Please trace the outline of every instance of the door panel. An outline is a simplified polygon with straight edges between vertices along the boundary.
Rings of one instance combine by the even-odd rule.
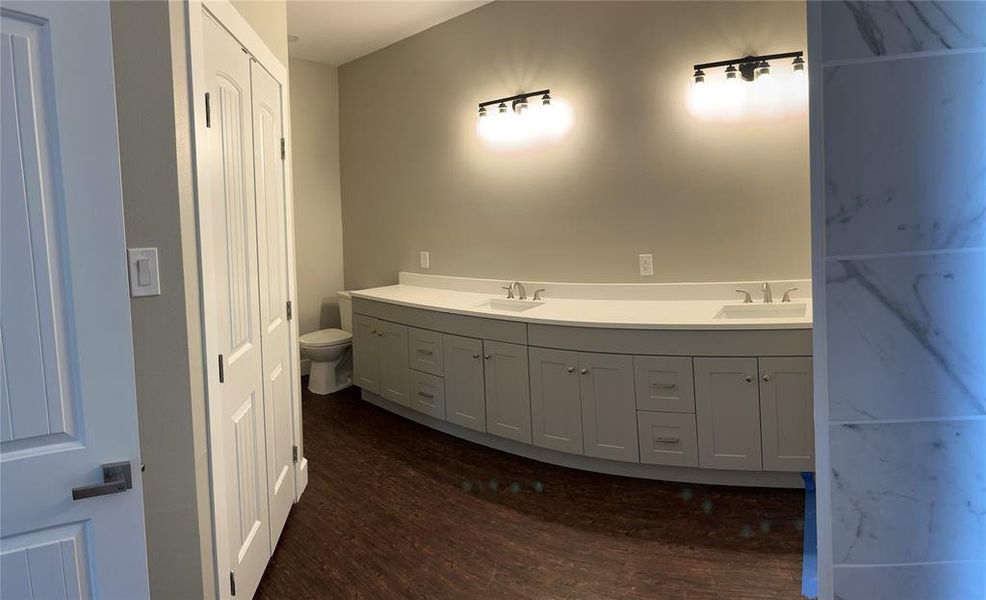
[[[580,378],[585,456],[630,462],[639,462],[639,456],[634,385],[633,359],[629,356],[602,354],[580,353]]]
[[[281,87],[255,60],[251,60],[253,128],[253,151],[255,170],[256,210],[263,371],[265,380],[264,409],[268,503],[270,512],[271,552],[278,539],[294,500],[295,491],[293,451],[294,443],[292,425],[294,417],[292,358],[296,351],[293,346],[287,312],[288,289],[287,208],[285,202],[283,172],[284,164],[281,158]]]
[[[268,495],[266,437],[264,414],[265,373],[261,349],[263,332],[269,323],[262,322],[257,251],[256,204],[252,134],[250,58],[233,38],[209,17],[203,19],[207,88],[212,98],[211,128],[206,129],[209,182],[209,196],[213,212],[213,284],[218,305],[218,349],[225,361],[220,403],[225,417],[220,425],[223,446],[226,495],[225,518],[230,551],[230,570],[236,573],[237,593],[250,597],[256,589],[270,554],[271,546]]]
[[[375,319],[354,313],[353,320],[353,380],[356,385],[365,390],[376,394],[380,394],[380,363],[378,333],[379,322]]]
[[[531,425],[528,350],[526,346],[484,340],[486,418],[487,432],[492,434],[522,442],[531,443]]]
[[[538,348],[530,348],[530,373],[532,429],[533,445],[576,454],[583,454],[583,444],[580,387],[580,377],[578,373],[579,356],[576,352]]]
[[[406,406],[410,405],[408,394],[408,360],[407,327],[384,321],[378,321],[379,364],[380,374],[380,396]]]
[[[486,418],[484,368],[482,357],[482,340],[451,335],[443,335],[445,387],[446,421],[481,432],[486,432]]]
[[[762,466],[761,448],[759,392],[756,384],[757,370],[757,358],[694,358],[697,421],[700,462],[700,467],[727,469],[760,470]]]
[[[814,467],[814,447],[812,357],[774,357],[759,359],[761,424],[763,451],[763,469],[773,471],[812,471]]]
[[[0,455],[0,598],[148,598],[148,585],[128,281],[114,90],[109,6],[107,2],[55,3],[5,1],[0,9],[0,157]],[[132,465],[133,489],[73,501],[72,488],[103,482],[101,464],[123,461]]]

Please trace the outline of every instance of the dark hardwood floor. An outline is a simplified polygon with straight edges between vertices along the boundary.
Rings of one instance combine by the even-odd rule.
[[[304,451],[310,462],[310,482],[301,502],[294,507],[256,597],[264,599],[341,598],[448,598],[725,599],[800,598],[803,492],[676,484],[602,475],[552,466],[491,450],[431,430],[363,402],[355,388],[326,398],[304,393]]]

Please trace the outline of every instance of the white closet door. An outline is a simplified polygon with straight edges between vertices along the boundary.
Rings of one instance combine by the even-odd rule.
[[[259,301],[253,149],[251,119],[250,58],[224,29],[207,17],[203,21],[207,92],[210,96],[210,116],[206,136],[208,180],[201,183],[212,212],[212,247],[209,255],[218,314],[216,349],[222,355],[224,374],[220,397],[209,400],[221,402],[220,438],[210,443],[222,445],[220,458],[213,462],[224,481],[224,498],[219,500],[225,509],[216,518],[223,519],[229,546],[229,558],[238,597],[252,597],[270,556],[270,541],[264,408],[264,375],[261,352],[262,328]]]
[[[280,85],[256,60],[251,60],[255,178],[262,344],[263,348],[264,403],[271,540],[272,549],[279,537],[294,500],[293,435],[292,358],[293,352],[287,310],[289,292],[285,194],[284,189],[284,163],[281,157],[282,122]]]
[[[108,2],[5,2],[0,13],[0,78],[2,161],[0,176],[0,410],[0,522],[0,598],[52,600],[66,598],[148,598],[148,584],[128,284]],[[104,483],[102,464],[124,462],[131,468],[132,489],[91,489],[74,500],[73,488]]]

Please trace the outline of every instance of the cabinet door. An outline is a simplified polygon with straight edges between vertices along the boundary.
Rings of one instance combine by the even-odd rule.
[[[814,467],[813,454],[814,445],[813,434],[813,402],[812,357],[775,357],[759,359],[760,381],[760,401],[763,456],[763,469],[773,471],[812,471]]]
[[[378,329],[378,320],[361,315],[355,314],[353,318],[353,380],[356,385],[365,390],[376,394],[380,394],[380,381]]]
[[[444,370],[445,374],[445,414],[448,422],[482,432],[486,431],[485,396],[484,373],[482,355],[482,340],[451,335],[443,335]]]
[[[757,358],[694,358],[696,411],[698,431],[700,466],[706,468],[749,470],[758,470],[762,469],[761,448],[759,390],[756,382],[757,370]]]
[[[690,413],[695,412],[692,361],[690,357],[634,356],[634,363],[637,409],[667,412]]]
[[[580,381],[585,456],[630,462],[639,462],[638,437],[634,388],[633,361],[631,356],[580,353]]]
[[[386,399],[408,406],[408,364],[407,327],[384,321],[377,321],[377,332],[379,348],[379,371],[380,395]]]
[[[520,442],[531,443],[531,423],[528,350],[527,346],[490,341],[484,341],[485,389],[487,432]]]
[[[637,415],[641,463],[699,467],[695,414],[638,411]]]
[[[580,384],[578,372],[579,356],[576,352],[536,348],[530,348],[530,368],[531,408],[533,445],[576,454],[583,454]]]

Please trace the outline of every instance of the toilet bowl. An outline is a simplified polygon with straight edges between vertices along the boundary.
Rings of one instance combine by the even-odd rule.
[[[308,388],[312,393],[322,395],[334,393],[352,385],[350,351],[352,343],[351,324],[351,300],[348,292],[339,292],[339,300],[342,329],[329,328],[307,333],[299,337],[299,344],[302,357],[310,360]]]

